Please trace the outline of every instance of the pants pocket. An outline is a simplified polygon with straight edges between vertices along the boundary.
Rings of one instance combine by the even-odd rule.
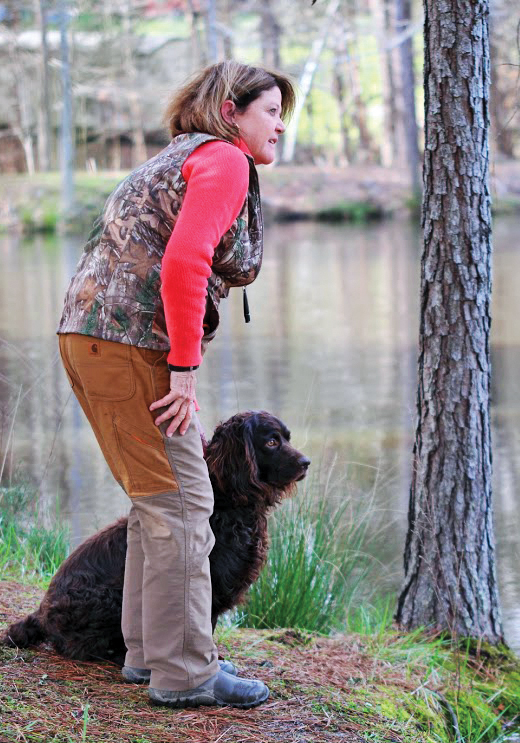
[[[157,428],[157,433],[145,431],[119,415],[115,415],[113,419],[114,431],[120,458],[123,464],[123,479],[126,492],[131,497],[151,495],[179,490],[178,484],[170,466],[160,431]]]
[[[136,392],[136,382],[130,355],[132,349],[129,345],[86,336],[75,337],[73,348],[73,368],[81,380],[87,398],[94,400],[119,402],[131,399]]]

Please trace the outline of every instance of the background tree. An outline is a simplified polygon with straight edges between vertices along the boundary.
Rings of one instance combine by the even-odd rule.
[[[314,77],[318,66],[319,60],[323,50],[333,23],[334,17],[340,5],[340,0],[329,0],[320,32],[313,42],[310,53],[305,63],[299,82],[299,94],[293,114],[283,141],[283,151],[282,158],[284,162],[290,162],[293,160],[300,117],[308,96],[311,90]]]
[[[490,72],[488,22],[489,0],[454,0],[449,3],[426,0],[424,27],[425,53],[425,143],[423,212],[424,244],[421,266],[421,306],[418,411],[405,557],[405,579],[398,602],[396,620],[408,630],[423,625],[449,631],[454,635],[481,638],[496,644],[503,641],[497,586],[491,495],[491,451],[489,409],[490,373],[489,345],[491,278],[491,221],[488,182],[488,145]]]
[[[60,38],[60,52],[62,92],[61,133],[61,164],[62,186],[62,211],[66,216],[73,210],[74,202],[74,157],[75,143],[72,104],[72,88],[68,34],[69,28],[69,9],[67,0],[61,0],[59,10]]]
[[[265,65],[277,69],[281,67],[280,47],[282,28],[279,23],[276,16],[272,0],[264,0],[260,4],[260,28],[262,52],[262,60]]]
[[[415,84],[414,61],[412,30],[412,5],[411,0],[395,0],[395,31],[398,42],[398,52],[397,61],[398,75],[396,76],[399,81],[398,90],[398,123],[401,134],[402,145],[399,159],[407,163],[414,192],[419,194],[420,188],[420,178],[419,173],[420,165],[415,100]]]
[[[421,0],[318,0],[314,6],[301,0],[289,0],[282,6],[271,0],[153,0],[68,0],[71,18],[69,35],[74,122],[75,168],[128,168],[164,146],[160,121],[166,98],[189,74],[214,58],[232,57],[282,68],[300,82],[302,104],[293,120],[298,129],[285,135],[286,157],[294,163],[315,163],[346,166],[360,162],[383,165],[416,174],[417,132],[422,126],[422,112],[414,114],[416,87],[412,71],[420,66],[415,52],[422,11]],[[36,170],[56,167],[62,98],[58,0],[4,0],[0,32],[0,166],[6,170]],[[510,19],[515,17],[517,0],[492,0],[493,79],[491,105],[494,151],[502,157],[516,157],[520,151],[520,118],[518,108],[516,26]]]
[[[515,154],[515,144],[518,140],[520,124],[520,105],[518,67],[520,51],[520,16],[517,0],[493,0],[490,30],[490,38],[492,65],[491,106],[492,141],[497,153],[507,158],[513,158]]]
[[[38,108],[38,131],[37,135],[38,149],[38,165],[40,170],[49,171],[51,163],[51,123],[49,69],[49,53],[47,39],[47,18],[48,12],[46,0],[35,0],[35,13],[40,31],[41,45],[39,63],[39,77],[38,82],[40,90],[40,98]]]

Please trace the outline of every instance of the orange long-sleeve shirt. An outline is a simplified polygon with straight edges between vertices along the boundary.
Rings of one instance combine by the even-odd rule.
[[[165,249],[161,272],[161,293],[164,305],[166,324],[171,346],[167,361],[174,366],[195,366],[201,363],[201,339],[208,277],[211,273],[213,253],[220,240],[239,214],[247,194],[249,181],[249,164],[244,154],[250,152],[241,140],[237,146],[221,141],[211,141],[197,148],[185,161],[182,171],[187,187],[181,209],[174,229]]]

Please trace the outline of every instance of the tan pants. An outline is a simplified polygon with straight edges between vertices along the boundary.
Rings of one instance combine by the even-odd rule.
[[[59,337],[62,360],[71,385],[92,427],[111,471],[132,501],[128,524],[128,540],[123,599],[122,629],[127,648],[126,665],[151,669],[151,686],[159,689],[184,690],[196,687],[219,671],[218,656],[212,636],[209,556],[215,540],[208,521],[213,509],[213,493],[202,451],[201,439],[194,420],[183,437],[176,432],[170,439],[164,435],[168,422],[159,429],[153,422],[162,410],[149,411],[149,405],[169,392],[169,374],[165,353],[77,334],[64,334]]]

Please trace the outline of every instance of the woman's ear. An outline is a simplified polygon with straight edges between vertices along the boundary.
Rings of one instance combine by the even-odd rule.
[[[230,125],[234,125],[234,116],[236,111],[236,107],[234,102],[228,99],[222,105],[220,110],[223,118],[226,123]]]

